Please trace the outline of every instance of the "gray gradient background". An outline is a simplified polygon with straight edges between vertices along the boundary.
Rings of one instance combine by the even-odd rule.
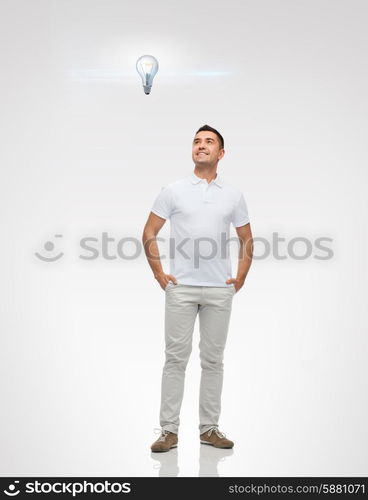
[[[367,24],[368,4],[364,1],[239,1],[133,2],[113,0],[2,0],[0,13],[1,91],[1,150],[0,209],[2,240],[0,248],[1,368],[0,475],[148,476],[157,474],[247,476],[368,475],[367,428],[367,231]],[[206,122],[219,129],[225,138],[225,157],[219,162],[219,173],[243,190],[248,206],[254,235],[271,241],[273,231],[286,239],[279,249],[285,254],[286,243],[295,236],[332,238],[332,260],[267,258],[255,260],[243,288],[235,297],[226,355],[221,429],[237,443],[232,454],[200,448],[197,435],[199,368],[197,323],[188,371],[178,451],[152,458],[148,447],[156,437],[163,352],[164,296],[142,255],[136,260],[80,260],[79,238],[90,235],[99,238],[104,230],[117,240],[130,235],[139,239],[152,202],[162,186],[192,172],[191,143],[195,130]],[[151,52],[161,64],[150,96],[144,95],[135,66],[137,57]],[[33,255],[50,239],[66,254],[55,263],[43,263]],[[263,246],[256,244],[255,251],[262,254]]]

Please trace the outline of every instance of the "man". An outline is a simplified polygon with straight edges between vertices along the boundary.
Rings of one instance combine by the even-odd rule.
[[[218,162],[225,154],[223,138],[219,132],[206,124],[196,132],[192,146],[192,156],[195,166],[192,174],[163,188],[155,200],[144,229],[142,239],[148,261],[155,278],[165,293],[165,348],[166,359],[162,374],[160,415],[161,435],[151,446],[153,452],[166,452],[178,444],[179,415],[183,396],[185,372],[192,347],[192,336],[197,313],[199,317],[201,370],[199,413],[200,442],[220,448],[232,448],[234,444],[218,428],[221,405],[221,396],[223,380],[223,356],[228,330],[233,296],[242,288],[252,261],[253,243],[246,202],[241,191],[228,185],[217,173]],[[161,264],[156,236],[168,218],[171,222],[170,248],[175,247],[174,256],[170,255],[170,274],[165,273]],[[236,229],[240,245],[236,279],[232,277],[228,243],[230,222]]]

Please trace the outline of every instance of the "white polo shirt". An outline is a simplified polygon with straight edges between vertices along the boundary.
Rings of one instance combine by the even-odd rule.
[[[216,178],[209,183],[204,179],[199,178],[193,171],[191,175],[170,184],[163,188],[154,201],[151,211],[160,217],[170,220],[170,240],[169,244],[170,272],[176,278],[178,283],[187,285],[228,287],[226,280],[233,277],[230,257],[229,253],[230,223],[235,227],[240,227],[249,223],[248,210],[243,194],[239,189],[231,187],[217,174]]]

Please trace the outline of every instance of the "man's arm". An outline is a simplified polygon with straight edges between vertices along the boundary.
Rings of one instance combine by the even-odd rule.
[[[151,211],[145,225],[143,232],[142,241],[146,256],[155,278],[160,284],[161,288],[165,289],[170,280],[177,284],[175,277],[169,274],[165,274],[162,268],[160,256],[158,247],[156,237],[166,221],[166,219],[158,216]]]
[[[250,267],[252,262],[253,252],[253,239],[251,230],[250,223],[246,224],[246,225],[235,228],[239,239],[240,245],[238,259],[238,267],[236,279],[230,279],[225,282],[229,284],[233,282],[237,292],[241,288],[244,283]]]

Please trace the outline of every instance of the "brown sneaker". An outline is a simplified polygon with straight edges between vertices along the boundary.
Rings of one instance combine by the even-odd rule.
[[[173,448],[177,447],[178,439],[177,434],[173,433],[169,431],[163,430],[161,433],[160,437],[151,445],[151,451],[154,452],[166,452]]]
[[[225,434],[219,431],[217,427],[213,427],[201,435],[200,436],[200,443],[205,444],[211,445],[217,448],[233,448],[234,444],[231,440],[225,438]]]

